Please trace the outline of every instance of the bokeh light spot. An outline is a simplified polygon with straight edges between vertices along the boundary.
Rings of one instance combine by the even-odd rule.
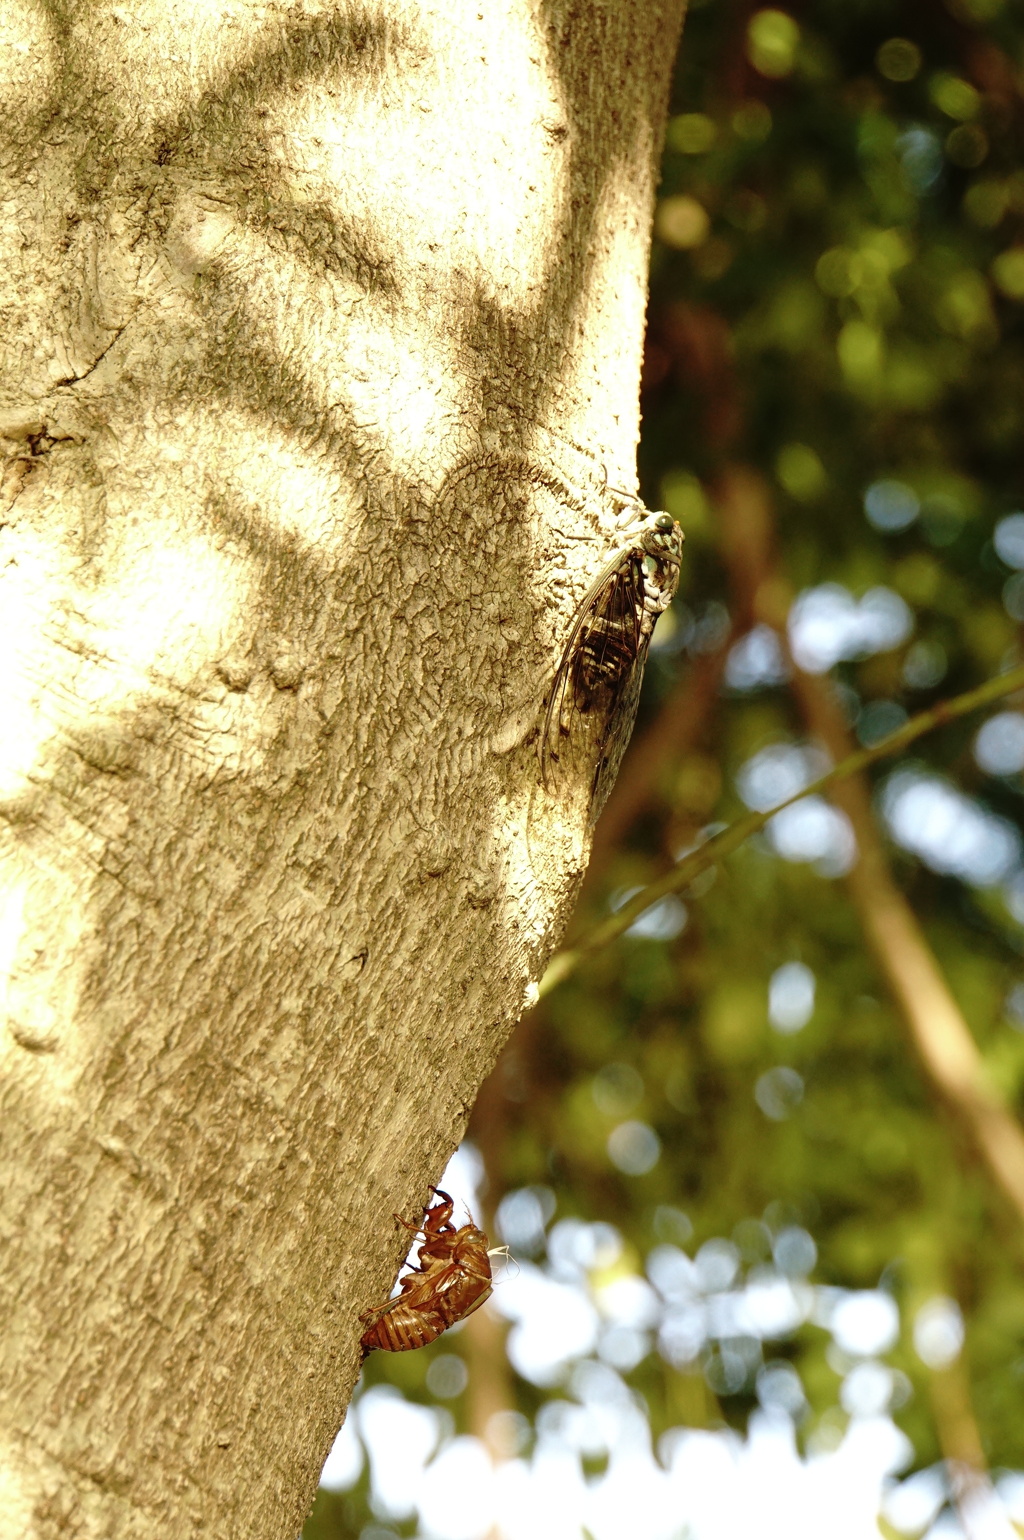
[[[1007,879],[1021,865],[1021,838],[1016,828],[1002,817],[989,811],[938,776],[907,769],[893,773],[883,788],[882,807],[892,835],[906,849],[911,850],[935,870],[984,888]]]
[[[814,1010],[816,986],[815,976],[811,969],[798,960],[784,964],[774,971],[769,984],[769,1019],[777,1031],[788,1034],[800,1031],[810,1020]]]
[[[871,484],[864,495],[864,509],[869,522],[874,528],[887,533],[899,532],[908,527],[917,518],[920,511],[920,502],[914,490],[905,483],[894,479],[882,479]]]
[[[1001,519],[997,524],[993,533],[993,543],[997,554],[1007,566],[1018,569],[1024,569],[1024,513],[1014,512]]]
[[[795,442],[784,445],[779,451],[776,462],[776,472],[779,482],[790,495],[801,501],[812,501],[823,495],[828,485],[827,473],[817,452],[809,445]]]
[[[945,72],[936,72],[929,84],[929,95],[934,104],[947,116],[963,123],[977,116],[981,105],[981,98],[978,91],[969,82],[958,76]]]
[[[462,1394],[468,1382],[468,1371],[462,1358],[455,1354],[441,1354],[433,1359],[428,1368],[426,1376],[426,1387],[431,1394],[440,1399],[452,1399]]]
[[[548,1187],[535,1186],[512,1190],[502,1198],[495,1215],[495,1228],[502,1242],[507,1243],[514,1253],[532,1256],[544,1248],[546,1223],[553,1217],[556,1204],[555,1195]]]
[[[897,149],[904,177],[909,188],[920,197],[934,191],[941,181],[943,173],[943,156],[941,142],[933,130],[923,126],[916,126],[903,133],[897,141]]]
[[[799,1225],[785,1226],[774,1239],[773,1257],[780,1272],[790,1278],[802,1278],[811,1273],[817,1260],[817,1248],[810,1233]]]
[[[991,271],[995,284],[1006,297],[1015,300],[1024,300],[1024,247],[1014,247],[1003,252],[993,260]]]
[[[899,1311],[891,1295],[879,1290],[848,1292],[834,1306],[829,1324],[835,1342],[846,1353],[859,1357],[871,1357],[889,1351],[897,1340],[899,1333]]]
[[[691,250],[701,245],[707,238],[710,228],[710,220],[706,209],[693,197],[683,194],[676,194],[661,200],[657,209],[655,221],[655,234],[665,245],[682,250]]]
[[[754,143],[761,143],[769,137],[773,123],[771,112],[765,103],[755,98],[741,104],[734,112],[731,119],[732,128],[739,138]]]
[[[914,79],[920,71],[922,63],[921,51],[917,44],[910,40],[902,37],[892,37],[882,44],[876,53],[876,65],[883,77],[891,81],[901,83]]]
[[[738,1275],[740,1264],[739,1249],[730,1241],[715,1236],[700,1247],[694,1260],[694,1269],[699,1286],[706,1291],[718,1291],[728,1289]]]
[[[975,124],[961,124],[947,136],[944,146],[947,157],[954,165],[966,169],[974,169],[983,163],[989,152],[989,143],[987,135],[981,127]]]
[[[783,654],[778,634],[770,627],[760,623],[732,646],[726,664],[726,682],[730,688],[743,691],[778,685],[786,681],[790,673]]]
[[[666,141],[669,148],[683,154],[692,155],[703,154],[712,148],[717,137],[717,128],[712,118],[702,113],[685,113],[673,117],[667,126]]]
[[[893,1392],[893,1373],[887,1366],[873,1361],[858,1363],[845,1377],[840,1392],[840,1403],[851,1416],[864,1417],[878,1417],[888,1410]]]
[[[644,1083],[641,1076],[633,1066],[622,1062],[614,1062],[603,1067],[595,1076],[591,1085],[591,1092],[595,1105],[599,1111],[610,1117],[621,1117],[635,1108],[644,1095]]]
[[[765,9],[756,13],[749,22],[747,32],[747,49],[749,60],[758,72],[770,79],[784,78],[794,70],[800,37],[800,30],[795,20],[789,14],[777,9]]]
[[[792,1365],[785,1361],[777,1361],[763,1365],[756,1375],[756,1389],[758,1398],[763,1408],[769,1412],[781,1411],[795,1420],[799,1420],[806,1408],[806,1400],[800,1377]]]
[[[902,680],[907,687],[914,689],[929,689],[938,684],[946,674],[948,667],[948,658],[945,650],[939,643],[928,640],[918,640],[907,652],[901,672]]]
[[[913,1330],[914,1347],[920,1359],[932,1370],[941,1370],[952,1364],[961,1352],[965,1335],[963,1317],[956,1301],[946,1296],[936,1296],[921,1307],[914,1319]]]
[[[683,1245],[693,1236],[693,1225],[687,1214],[675,1206],[662,1204],[656,1207],[653,1218],[652,1228],[657,1240]]]
[[[1006,710],[995,715],[985,722],[976,736],[974,746],[974,756],[980,768],[993,775],[1012,775],[1024,770],[1024,713]]]
[[[642,1175],[652,1170],[657,1163],[661,1152],[661,1143],[653,1129],[645,1123],[635,1120],[627,1120],[613,1129],[607,1140],[607,1148],[610,1159],[619,1170],[628,1175]]]
[[[774,1121],[782,1121],[788,1118],[803,1099],[804,1085],[802,1077],[793,1069],[785,1066],[777,1066],[760,1076],[755,1085],[755,1100],[765,1115]]]

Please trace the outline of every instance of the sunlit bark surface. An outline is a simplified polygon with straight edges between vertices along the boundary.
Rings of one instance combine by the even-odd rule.
[[[357,1372],[358,1312],[386,1291],[401,1249],[389,1216],[420,1203],[460,1136],[474,1095],[556,940],[583,866],[586,789],[558,805],[537,789],[532,734],[568,617],[616,538],[612,485],[632,487],[653,168],[679,19],[679,0],[329,3],[325,0],[142,1],[128,6],[7,0],[1,17],[0,230],[0,615],[5,643],[0,761],[3,992],[0,1537],[295,1537]]]

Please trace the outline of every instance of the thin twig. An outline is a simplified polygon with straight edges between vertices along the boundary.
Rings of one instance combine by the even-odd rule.
[[[688,886],[700,873],[722,861],[784,809],[862,771],[870,765],[898,753],[924,734],[1024,688],[1024,665],[922,712],[874,745],[855,752],[818,779],[766,811],[747,814],[684,857],[671,871],[639,892],[612,915],[584,933],[574,946],[555,955],[540,983],[539,994],[543,997],[574,972],[582,960],[617,939],[655,902]]]

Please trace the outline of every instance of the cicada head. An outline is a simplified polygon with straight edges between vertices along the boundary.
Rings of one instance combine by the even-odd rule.
[[[658,562],[677,568],[681,565],[684,535],[679,523],[666,512],[658,512],[650,516],[641,533],[638,541],[646,556]]]

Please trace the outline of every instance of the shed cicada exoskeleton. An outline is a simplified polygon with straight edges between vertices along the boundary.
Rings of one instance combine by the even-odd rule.
[[[431,1189],[440,1201],[427,1209],[419,1224],[394,1215],[396,1223],[424,1238],[418,1249],[417,1265],[401,1279],[401,1293],[364,1312],[360,1319],[365,1328],[360,1341],[364,1358],[371,1350],[404,1351],[425,1345],[479,1307],[491,1293],[492,1277],[487,1237],[472,1221],[458,1228],[451,1223],[454,1204],[449,1194],[435,1188]]]

